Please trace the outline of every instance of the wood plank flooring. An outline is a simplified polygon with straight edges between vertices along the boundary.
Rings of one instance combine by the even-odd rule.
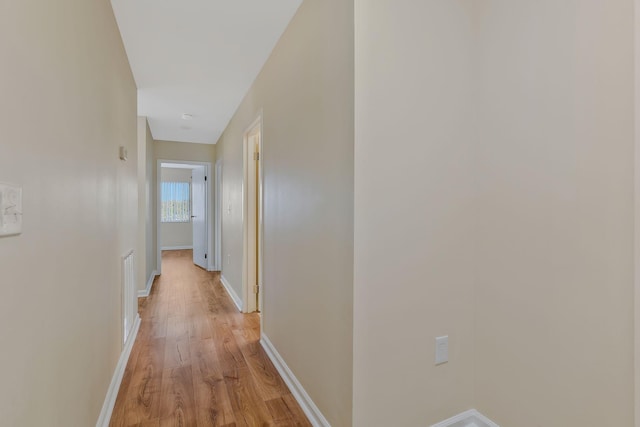
[[[156,280],[150,297],[140,300],[139,307],[142,323],[127,366],[110,423],[111,427],[188,427],[211,426],[239,427],[244,426],[307,426],[311,425],[260,345],[259,318],[257,314],[245,315],[239,313],[221,285],[218,274],[207,272],[193,265],[191,251],[163,251],[162,267],[163,275]]]

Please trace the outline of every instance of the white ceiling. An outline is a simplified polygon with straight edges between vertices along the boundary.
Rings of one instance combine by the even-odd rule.
[[[198,143],[216,143],[246,93],[300,4],[301,0],[111,0],[132,70],[138,87],[138,115],[147,116],[154,139]],[[183,113],[193,114],[193,120],[182,120]]]

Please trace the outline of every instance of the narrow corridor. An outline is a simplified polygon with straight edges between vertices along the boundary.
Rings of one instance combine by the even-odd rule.
[[[209,273],[193,265],[191,251],[163,251],[162,266],[163,275],[157,278],[150,296],[140,302],[141,326],[126,369],[110,425],[114,427],[139,426],[149,427],[180,426],[309,426],[307,419],[260,345],[259,318],[257,314],[246,315],[239,313],[221,284],[217,273]]]

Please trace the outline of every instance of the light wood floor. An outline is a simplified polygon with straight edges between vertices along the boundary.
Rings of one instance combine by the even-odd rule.
[[[259,343],[259,319],[257,314],[245,315],[239,313],[221,285],[218,274],[206,272],[193,265],[191,251],[171,251],[163,253],[162,277],[156,279],[151,295],[139,304],[142,323],[127,366],[111,420],[111,427],[220,426],[311,426]]]

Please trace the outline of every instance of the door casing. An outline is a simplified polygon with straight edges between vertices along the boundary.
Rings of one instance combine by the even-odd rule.
[[[213,251],[213,226],[212,222],[211,173],[211,162],[207,162],[185,161],[169,159],[157,159],[156,187],[156,216],[157,222],[156,226],[157,238],[156,242],[157,270],[159,276],[162,272],[162,267],[161,222],[161,172],[163,163],[179,164],[199,166],[203,166],[207,177],[205,194],[207,218],[206,222],[207,234],[207,262],[208,260],[207,270],[214,271],[213,261],[215,258]]]
[[[258,116],[244,132],[243,143],[244,171],[243,194],[243,306],[243,312],[248,313],[263,309],[264,282],[263,278],[264,264],[263,242],[264,238],[263,200],[264,184],[264,139],[262,111]],[[255,131],[259,132],[258,152],[260,153],[259,167],[255,170],[257,165],[253,160],[254,149],[251,145],[250,137]],[[256,194],[249,191],[249,182],[257,177]],[[259,289],[257,300],[251,282],[256,276]],[[255,196],[257,199],[255,210],[249,210],[249,200]],[[252,261],[252,254],[258,254],[257,270]],[[255,235],[251,231],[250,224],[257,224]]]

